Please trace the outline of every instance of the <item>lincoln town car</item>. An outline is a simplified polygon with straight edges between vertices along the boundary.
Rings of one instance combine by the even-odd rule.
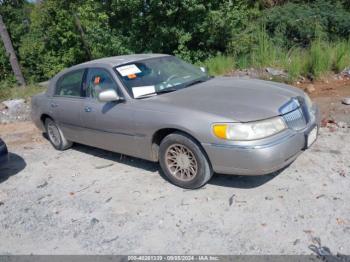
[[[138,54],[103,58],[76,65],[61,72],[52,79],[46,92],[32,97],[32,120],[47,136],[53,147],[58,150],[66,150],[75,142],[159,163],[163,174],[175,185],[185,188],[196,189],[207,183],[215,173],[239,175],[263,175],[272,173],[282,169],[291,163],[314,143],[318,135],[320,115],[317,107],[302,90],[285,84],[260,80],[229,77],[211,77],[204,68],[194,66],[174,56],[159,54]]]

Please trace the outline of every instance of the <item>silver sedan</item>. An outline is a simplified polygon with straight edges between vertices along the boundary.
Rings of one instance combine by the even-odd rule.
[[[160,163],[162,171],[172,183],[185,188],[199,188],[209,181],[214,172],[241,175],[262,175],[272,173],[288,165],[304,150],[310,147],[317,138],[319,123],[319,110],[302,90],[287,85],[265,81],[223,77],[209,77],[205,70],[189,64],[173,56],[158,54],[144,54],[104,58],[77,65],[65,70],[57,75],[51,80],[47,92],[32,98],[32,119],[38,127],[48,134],[51,143],[57,150],[65,150],[76,142]]]

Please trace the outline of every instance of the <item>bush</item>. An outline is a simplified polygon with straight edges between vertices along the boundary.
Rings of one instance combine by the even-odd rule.
[[[350,35],[350,12],[347,10],[340,4],[334,1],[322,0],[318,0],[311,3],[307,3],[303,4],[290,2],[284,5],[264,10],[263,19],[266,24],[267,30],[271,37],[278,40],[285,47],[290,48],[296,45],[304,47],[309,46],[314,40],[318,38],[319,30],[324,33],[325,40],[333,41],[339,38],[348,39]]]

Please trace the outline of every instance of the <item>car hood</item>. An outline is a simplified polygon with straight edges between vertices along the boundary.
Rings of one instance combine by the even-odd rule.
[[[304,96],[304,92],[299,89],[284,84],[254,79],[242,79],[231,77],[217,77],[202,83],[198,84],[170,93],[156,96],[151,98],[152,102],[164,103],[185,109],[199,111],[217,115],[236,121],[245,122],[266,119],[279,115],[279,108],[286,103],[293,97],[300,96]]]

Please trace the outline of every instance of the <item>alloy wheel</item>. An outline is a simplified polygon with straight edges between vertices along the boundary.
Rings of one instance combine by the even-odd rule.
[[[197,174],[198,170],[198,166],[196,158],[193,152],[187,147],[183,145],[179,144],[174,144],[169,146],[165,154],[166,166],[170,173],[179,180],[186,181],[192,180]]]
[[[58,147],[60,145],[61,141],[61,139],[59,131],[56,125],[55,124],[50,122],[47,126],[48,134],[51,141],[54,145]]]

